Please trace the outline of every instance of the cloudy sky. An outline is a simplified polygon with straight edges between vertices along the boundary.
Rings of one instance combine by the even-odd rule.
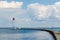
[[[14,25],[16,27],[60,27],[60,0],[0,0],[0,27],[12,27],[12,18],[14,17],[15,18]]]

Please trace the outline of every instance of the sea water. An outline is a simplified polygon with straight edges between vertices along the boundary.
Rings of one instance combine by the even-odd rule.
[[[0,40],[54,40],[54,38],[47,32],[43,31],[31,30],[16,30],[3,28],[2,30],[0,27]]]
[[[60,28],[49,28],[51,29],[47,29],[50,30],[60,32]]]

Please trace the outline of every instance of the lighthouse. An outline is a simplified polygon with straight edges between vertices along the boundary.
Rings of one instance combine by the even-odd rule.
[[[12,21],[12,27],[16,27],[14,25],[15,18],[13,16]]]
[[[12,29],[16,29],[15,22],[15,18],[13,16],[12,21]]]
[[[15,18],[13,16],[12,21],[12,29],[21,29],[15,26]]]

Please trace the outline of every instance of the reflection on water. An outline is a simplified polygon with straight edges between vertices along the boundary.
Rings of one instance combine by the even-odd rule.
[[[38,31],[34,30],[36,31],[32,30],[17,30],[5,29],[0,29],[0,40],[54,40],[52,36],[47,32],[43,31]]]

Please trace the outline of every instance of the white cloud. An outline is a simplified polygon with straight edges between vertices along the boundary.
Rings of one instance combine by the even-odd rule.
[[[23,2],[16,2],[14,1],[10,2],[4,1],[0,1],[0,8],[21,8],[21,7],[23,4]]]
[[[56,18],[60,19],[60,2],[56,2],[54,5],[54,7]]]
[[[33,20],[35,18],[39,20],[42,19],[55,18],[56,18],[60,19],[60,2],[57,2],[52,5],[45,5],[37,3],[31,4],[28,5],[28,11],[32,13],[30,14],[33,14],[34,18],[33,16]]]
[[[36,17],[39,19],[41,19],[42,17],[42,19],[47,17],[49,15],[46,15],[47,7],[48,6],[41,5],[37,3],[33,4],[28,5],[28,10],[30,11],[31,9],[31,13],[33,10],[33,13],[35,16]]]

